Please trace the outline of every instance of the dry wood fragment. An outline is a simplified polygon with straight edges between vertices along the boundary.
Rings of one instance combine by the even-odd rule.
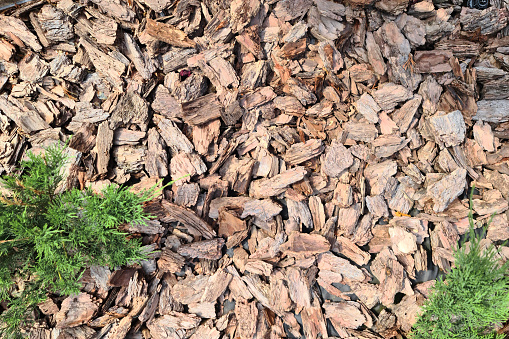
[[[291,165],[295,165],[300,164],[315,157],[319,155],[323,152],[324,148],[322,140],[318,139],[311,139],[303,143],[297,143],[292,145],[285,154],[284,159]]]
[[[353,235],[356,226],[361,212],[361,203],[357,203],[347,208],[340,208],[338,216],[338,226],[341,233],[347,236]]]
[[[435,141],[443,143],[448,147],[457,145],[464,141],[466,128],[462,113],[458,110],[447,114],[443,114],[443,112],[439,112],[435,115],[429,118],[430,127],[435,138]]]
[[[170,163],[170,173],[173,180],[177,180],[187,175],[188,176],[200,175],[206,172],[206,166],[200,156],[195,153],[187,153],[181,152],[172,157]],[[179,182],[180,183],[190,180],[187,176],[184,180]]]
[[[42,50],[42,47],[39,43],[36,36],[30,32],[24,23],[19,19],[12,16],[8,16],[0,15],[0,34],[8,37],[11,35],[19,39],[26,44],[35,51],[38,52]]]
[[[274,99],[274,103],[275,107],[279,109],[286,114],[300,116],[304,115],[305,111],[305,109],[302,105],[298,99],[292,96],[279,96]]]
[[[27,133],[32,134],[37,131],[49,128],[49,126],[36,111],[27,106],[22,102],[14,98],[8,98],[5,94],[0,97],[0,110],[10,119],[14,121],[17,126]]]
[[[222,113],[222,107],[217,98],[216,94],[212,93],[191,101],[187,102],[182,105],[182,117],[187,124],[196,125],[200,125],[215,119],[221,117]]]
[[[278,204],[269,199],[257,200],[253,199],[253,200],[246,201],[243,207],[241,218],[245,218],[248,216],[254,216],[261,220],[267,221],[271,219],[282,211],[282,207]]]
[[[471,9],[467,7],[463,7],[460,16],[460,21],[463,29],[467,31],[475,31],[480,28],[480,34],[486,35],[494,33],[506,26],[509,18],[509,12],[504,8],[499,8],[491,7],[485,10],[479,11],[481,10]]]
[[[372,142],[378,135],[378,131],[375,125],[371,123],[361,122],[349,122],[344,125],[344,128],[347,133],[348,138],[358,141],[368,142]]]
[[[196,183],[184,183],[182,184],[173,186],[173,190],[176,191],[174,199],[175,204],[182,206],[189,207],[194,207],[198,199],[200,191],[199,185]]]
[[[478,199],[473,199],[472,202],[473,208],[476,213],[480,215],[491,215],[500,214],[504,212],[508,207],[508,203],[502,196],[501,192],[496,189],[492,190],[487,190],[483,193],[482,200]]]
[[[378,195],[374,196],[367,196],[366,199],[366,205],[370,213],[379,218],[380,217],[388,217],[389,215],[388,208],[386,203],[382,195]]]
[[[338,236],[333,246],[332,251],[341,254],[355,263],[360,266],[366,265],[371,258],[369,254],[360,249],[353,241],[347,238],[342,236]]]
[[[438,50],[433,50],[431,51],[416,51],[414,55],[414,60],[416,64],[416,71],[420,73],[441,73],[451,71],[452,69],[448,61],[453,57],[452,52],[448,51]]]
[[[306,258],[316,254],[327,252],[329,250],[330,246],[329,242],[322,236],[317,234],[308,234],[296,232],[292,232],[289,236],[287,241],[281,245],[280,250],[286,255],[298,258]]]
[[[145,168],[151,177],[158,177],[162,178],[168,176],[168,159],[166,151],[166,145],[164,141],[159,134],[155,128],[151,128],[148,132],[148,145],[147,156],[145,164]]]
[[[201,258],[213,260],[218,260],[222,255],[221,249],[224,244],[224,239],[220,238],[214,238],[216,239],[206,240],[189,244],[183,245],[178,248],[178,253],[184,256],[194,258]]]
[[[338,139],[332,141],[331,146],[327,148],[326,153],[322,158],[322,172],[328,176],[337,177],[345,170],[350,167],[353,163],[353,158],[350,152]]]
[[[196,43],[188,38],[186,34],[182,31],[170,25],[152,20],[153,19],[147,19],[146,33],[156,39],[164,42],[171,45],[184,48],[195,47]]]
[[[92,301],[92,297],[87,293],[81,293],[77,295],[68,297],[62,302],[60,311],[55,316],[56,323],[56,328],[74,327],[85,323],[91,319],[98,307],[98,305]]]
[[[413,294],[410,284],[403,267],[398,261],[392,250],[387,247],[380,252],[372,263],[371,270],[380,282],[381,296],[382,296],[381,301],[383,305],[392,305],[394,302],[394,298],[396,294],[401,292],[409,295]]]
[[[252,90],[265,84],[268,72],[268,62],[264,60],[261,60],[256,62],[250,63],[244,66],[242,70],[242,74],[240,84],[240,90]]]
[[[302,322],[304,335],[308,338],[316,338],[320,336],[324,337],[328,336],[327,332],[326,323],[322,309],[317,297],[314,295],[311,307],[306,308],[302,310],[301,315]]]
[[[110,127],[113,131],[119,127],[126,127],[130,124],[135,124],[143,131],[147,131],[149,116],[147,102],[139,94],[129,91],[123,96],[122,96],[112,113],[110,119]]]
[[[403,331],[408,332],[412,329],[412,327],[417,320],[417,315],[421,312],[421,308],[424,303],[425,299],[423,295],[419,293],[417,293],[412,296],[405,295],[400,303],[396,305],[393,309],[393,311],[397,318],[397,322]]]
[[[477,42],[461,39],[452,39],[450,40],[446,40],[438,42],[435,46],[436,49],[441,50],[447,50],[452,51],[453,55],[458,58],[463,57],[470,57],[479,56],[481,48],[481,44]]]
[[[319,254],[317,262],[319,270],[320,268],[319,276],[325,281],[329,281],[331,284],[335,282],[339,279],[339,281],[343,280],[347,282],[353,282],[357,281],[361,282],[367,279],[362,270],[351,264],[348,260],[338,257],[334,255],[329,252],[325,252],[327,253]],[[329,280],[330,277],[335,277],[328,272],[336,274],[335,280]]]
[[[74,34],[72,30],[72,26],[70,22],[69,17],[65,15],[63,11],[53,6],[49,5],[44,5],[41,9],[37,16],[38,21],[41,27],[43,33],[48,42],[53,43],[61,42],[65,42],[74,37]]]
[[[146,133],[142,131],[134,131],[124,128],[118,128],[114,133],[113,145],[135,145],[139,143],[140,139],[144,138],[146,135]]]
[[[221,333],[217,328],[213,326],[213,322],[212,322],[207,321],[199,327],[197,331],[189,338],[192,339],[196,339],[205,338],[214,339],[218,339],[221,337]]]
[[[509,114],[507,113],[509,108],[509,100],[481,100],[477,102],[478,109],[476,115],[472,117],[475,120],[482,120],[488,122],[492,122],[497,123],[509,121]]]
[[[358,303],[350,301],[343,302],[326,302],[322,305],[325,311],[325,318],[330,320],[337,332],[344,328],[351,328],[355,329],[362,326],[367,319],[361,311]]]
[[[150,79],[152,74],[155,70],[150,60],[144,56],[140,48],[131,35],[124,33],[123,37],[124,43],[124,51],[126,55],[133,63],[136,69],[141,75],[146,80]]]
[[[303,179],[307,173],[304,167],[300,166],[287,170],[269,179],[261,179],[252,181],[251,183],[249,192],[251,197],[258,198],[266,198],[274,196],[284,192],[288,186]]]
[[[101,75],[116,88],[120,90],[123,86],[123,82],[121,76],[124,72],[126,67],[125,64],[100,50],[85,38],[82,37],[80,40],[80,44],[84,47],[91,61],[99,74]]]
[[[119,169],[123,170],[127,173],[130,173],[139,171],[143,168],[144,164],[144,160],[146,156],[146,148],[142,146],[136,146],[123,145],[112,147],[112,155]]]
[[[481,121],[483,120],[478,120],[473,127],[474,138],[480,146],[482,146],[486,151],[491,152],[495,152],[494,140],[494,136],[490,125]]]
[[[417,111],[420,106],[423,98],[419,95],[414,95],[414,98],[408,101],[392,114],[392,119],[396,124],[401,132],[403,133],[407,132]]]
[[[509,236],[509,223],[506,214],[501,214],[499,215],[495,215],[490,223],[488,227],[486,238],[492,241],[492,242],[504,240]]]
[[[313,227],[313,222],[311,213],[307,204],[303,201],[296,201],[288,198],[287,202],[288,212],[290,225],[287,225],[287,231],[293,230],[297,230],[301,229],[300,224],[306,227],[311,228]]]
[[[161,201],[161,206],[164,210],[165,215],[164,218],[161,218],[161,221],[166,222],[179,221],[193,236],[202,236],[206,239],[211,239],[216,236],[216,232],[206,223],[201,219],[192,211],[187,209],[170,203],[165,200]]]
[[[156,322],[160,326],[167,327],[173,329],[189,329],[197,327],[201,321],[201,318],[195,315],[172,311],[168,314],[158,318],[153,318],[152,325],[150,322],[146,325],[150,327],[149,328],[155,325]]]
[[[445,176],[440,180],[434,183],[427,187],[427,195],[434,201],[433,210],[436,212],[441,212],[445,210],[448,205],[464,191],[465,186],[466,174],[466,170],[462,168],[459,168],[451,173]]]
[[[397,171],[397,166],[395,162],[389,160],[376,164],[369,164],[366,168],[364,172],[365,177],[368,182],[370,189],[370,193],[372,196],[375,195],[383,194],[389,180],[391,176],[395,175]]]
[[[36,306],[43,312],[43,313],[47,315],[51,315],[55,314],[59,312],[59,308],[50,297],[48,299],[41,303]]]
[[[270,291],[270,285],[266,284],[256,275],[247,274],[242,277],[243,282],[247,285],[249,292],[263,305],[267,307],[271,308],[271,301],[269,301]]]
[[[372,93],[372,95],[377,104],[384,110],[390,110],[396,107],[398,103],[408,100],[412,97],[412,93],[406,88],[400,85],[397,85],[393,83],[385,83],[377,90]]]
[[[38,82],[48,73],[49,69],[49,65],[45,61],[41,60],[39,56],[32,52],[28,52],[18,65],[19,70],[20,74],[20,79],[30,82]]]
[[[165,248],[162,252],[160,257],[157,262],[158,268],[164,272],[169,272],[174,273],[179,272],[185,263],[185,259],[180,255],[174,252],[167,248]]]
[[[311,307],[311,291],[310,287],[309,282],[301,269],[294,267],[288,267],[285,273],[286,279],[288,283],[289,289],[289,293],[290,297],[296,304],[298,308],[306,308]]]
[[[378,75],[382,75],[386,73],[387,68],[381,53],[380,48],[377,43],[376,43],[372,32],[366,32],[366,42],[367,56],[370,63],[374,70]]]
[[[272,265],[264,261],[260,260],[249,260],[244,267],[245,271],[249,272],[253,274],[263,275],[269,277],[273,269]]]
[[[168,119],[161,119],[158,123],[159,131],[161,136],[166,143],[166,145],[170,150],[171,155],[176,155],[180,152],[190,153],[194,150],[194,146],[176,125],[175,123]]]
[[[246,339],[253,338],[256,332],[256,319],[258,315],[258,310],[256,306],[256,302],[249,302],[241,299],[236,302],[235,307],[235,314],[238,322],[237,329],[238,336],[242,339]]]
[[[97,10],[91,8],[87,8],[87,15],[83,14],[76,18],[77,22],[75,26],[75,30],[78,35],[83,35],[87,34],[94,37],[97,42],[103,44],[113,45],[117,37],[117,31],[118,25],[116,21],[110,17],[102,14]]]
[[[381,109],[375,101],[371,95],[364,93],[354,104],[358,112],[362,114],[367,120],[373,123],[377,123],[379,120],[378,113]]]
[[[350,185],[348,184],[344,184],[340,182],[338,182],[333,194],[333,198],[332,203],[342,208],[346,208],[351,206],[353,202],[353,198],[352,189]]]
[[[313,104],[317,101],[315,94],[310,91],[303,83],[299,81],[294,78],[290,78],[284,86],[283,91],[288,94],[295,96],[301,103],[301,104],[305,106]]]
[[[276,7],[274,9],[274,13],[276,17],[284,21],[289,21],[296,18],[301,16],[306,13],[309,8],[311,7],[312,3],[310,0],[300,0],[292,2],[291,0],[284,0],[277,3]]]
[[[421,85],[419,89],[419,94],[423,99],[422,105],[423,111],[425,115],[431,115],[435,113],[437,109],[440,96],[442,92],[442,88],[433,77],[429,75]]]
[[[95,125],[86,123],[81,126],[81,127],[74,135],[69,144],[69,147],[83,153],[87,153],[95,146],[96,142],[96,138],[97,130]]]

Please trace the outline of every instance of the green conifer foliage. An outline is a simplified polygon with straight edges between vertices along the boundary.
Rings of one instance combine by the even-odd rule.
[[[126,234],[118,230],[119,225],[132,222],[145,222],[148,218],[141,205],[152,198],[156,192],[153,188],[136,195],[127,189],[114,185],[107,186],[99,195],[93,193],[91,189],[79,190],[75,189],[58,194],[55,193],[64,180],[61,173],[67,159],[62,146],[51,146],[41,155],[29,154],[29,159],[21,163],[20,174],[2,178],[3,185],[11,193],[0,197],[0,299],[8,302],[9,308],[0,315],[0,334],[2,338],[19,337],[21,328],[26,325],[37,304],[45,300],[48,293],[67,295],[79,292],[80,286],[79,279],[87,267],[93,265],[106,265],[111,268],[132,263],[146,258],[139,240],[127,240]],[[19,285],[24,285],[24,289],[18,289]]]
[[[465,242],[459,247],[455,249],[455,267],[442,279],[437,281],[429,298],[423,307],[423,311],[414,326],[410,337],[414,339],[448,339],[452,338],[471,339],[485,339],[504,338],[503,334],[498,336],[494,328],[509,319],[509,261],[502,265],[499,260],[497,249],[492,245],[484,250],[481,245],[483,234],[476,234],[474,230],[474,222],[471,203],[469,218],[470,223],[469,246],[464,246]]]

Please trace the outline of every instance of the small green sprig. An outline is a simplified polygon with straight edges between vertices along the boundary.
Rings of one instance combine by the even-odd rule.
[[[146,259],[147,255],[142,249],[141,242],[135,239],[127,240],[127,233],[119,232],[118,225],[134,222],[144,222],[150,217],[143,212],[143,203],[152,199],[158,192],[154,187],[137,195],[127,188],[109,184],[100,194],[94,194],[90,188],[83,190],[72,189],[59,194],[55,193],[64,180],[62,170],[68,160],[63,146],[56,145],[46,149],[43,155],[28,154],[28,160],[21,162],[20,174],[9,176],[1,179],[4,186],[11,194],[0,196],[0,300],[8,301],[8,309],[0,315],[0,338],[17,338],[21,336],[21,329],[29,323],[37,304],[45,300],[48,293],[64,295],[78,293],[81,287],[79,280],[86,268],[92,265],[106,265],[113,268]],[[18,291],[16,281],[24,281],[22,290]]]
[[[471,194],[469,216],[470,230],[468,236],[470,243],[468,249],[465,245],[466,238],[454,251],[455,267],[442,279],[438,279],[413,328],[410,338],[417,339],[448,339],[452,338],[471,339],[486,339],[503,338],[504,336],[496,333],[495,327],[509,319],[509,261],[502,265],[497,257],[499,253],[492,243],[486,250],[481,247],[481,242],[486,231],[486,226],[481,234],[476,234],[472,210],[472,196]]]

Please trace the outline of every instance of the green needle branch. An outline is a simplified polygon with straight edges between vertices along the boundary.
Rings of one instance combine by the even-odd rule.
[[[144,222],[150,217],[143,212],[143,203],[150,200],[159,193],[155,187],[138,194],[116,185],[107,186],[100,194],[96,194],[89,188],[82,190],[75,189],[58,194],[55,193],[64,180],[62,170],[67,160],[63,146],[52,146],[45,150],[44,155],[29,154],[29,159],[21,163],[20,174],[1,178],[3,185],[10,193],[0,198],[0,301],[7,301],[8,308],[0,314],[0,338],[23,338],[23,329],[30,325],[38,304],[44,301],[50,293],[65,295],[78,293],[81,287],[79,281],[85,269],[92,265],[106,265],[112,268],[141,261],[146,258],[139,240],[133,239],[129,240],[126,233],[119,232],[118,225],[134,222]],[[25,284],[16,284],[21,280]]]
[[[504,338],[504,335],[499,334],[494,330],[509,318],[509,261],[501,265],[499,259],[499,253],[493,244],[484,250],[481,244],[483,234],[479,235],[474,232],[475,227],[472,211],[472,197],[471,195],[469,219],[470,224],[469,241],[469,246],[465,246],[465,241],[454,251],[455,267],[442,279],[438,279],[429,298],[423,307],[422,312],[414,326],[410,338],[415,339],[448,339],[452,338],[467,339],[487,339]]]

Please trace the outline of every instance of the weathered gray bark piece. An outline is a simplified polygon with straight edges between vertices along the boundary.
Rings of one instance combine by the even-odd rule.
[[[375,101],[371,95],[364,93],[354,104],[357,110],[369,121],[373,123],[378,123],[379,121],[378,113],[381,109]]]
[[[473,116],[472,119],[477,120],[484,120],[482,121],[497,123],[509,121],[509,100],[482,100],[477,102],[478,109],[476,115]]]
[[[97,5],[107,14],[120,20],[130,22],[134,19],[135,13],[132,9],[128,7],[126,3],[125,3],[120,0],[94,0],[93,2]]]
[[[126,67],[124,63],[103,52],[91,43],[86,39],[82,37],[80,40],[80,44],[84,47],[91,61],[99,74],[101,75],[109,82],[119,90],[123,87],[123,81],[120,76],[124,73]]]
[[[66,42],[74,37],[74,33],[68,16],[64,14],[64,12],[53,6],[49,5],[44,5],[41,9],[37,16],[38,22],[39,22],[45,37],[49,43],[53,43],[62,42]]]
[[[440,180],[434,183],[427,187],[427,195],[434,201],[433,210],[436,212],[441,212],[445,210],[449,204],[463,192],[465,188],[466,178],[466,170],[462,168],[459,168],[451,173],[445,176]]]
[[[408,101],[400,108],[394,112],[392,116],[392,120],[396,123],[399,128],[400,132],[403,133],[407,132],[417,111],[420,106],[423,98],[419,95],[415,95],[414,98]]]
[[[413,94],[406,88],[400,85],[397,85],[393,83],[385,83],[377,90],[372,93],[374,99],[381,109],[386,110],[390,110],[396,107],[397,103],[403,102],[411,98]]]
[[[370,193],[372,196],[375,195],[383,194],[390,178],[397,173],[397,166],[396,162],[389,160],[376,164],[371,164],[367,166],[364,172],[365,177],[368,182],[370,189]]]
[[[222,113],[222,107],[220,103],[217,98],[217,94],[212,93],[192,101],[182,104],[182,111],[183,109],[182,117],[185,122],[192,125],[200,125],[210,121],[221,117]]]
[[[8,37],[10,33],[17,37],[35,51],[38,52],[42,50],[42,47],[39,43],[36,36],[30,32],[24,23],[18,18],[12,16],[8,16],[0,15],[0,34]]]
[[[7,95],[0,95],[0,110],[4,114],[10,119],[15,122],[16,125],[28,134],[32,134],[36,132],[50,127],[42,118],[38,113],[32,109],[30,109],[21,102],[14,98],[8,98]]]
[[[194,146],[189,140],[175,124],[171,120],[167,119],[161,119],[158,123],[159,131],[161,136],[164,140],[169,148],[172,155],[176,155],[180,152],[190,153],[194,150]]]
[[[164,141],[160,135],[155,128],[151,128],[148,132],[148,141],[147,139],[148,146],[147,157],[145,167],[147,171],[151,177],[156,177],[162,178],[168,176],[168,158],[166,150],[166,145]]]
[[[117,105],[113,111],[110,118],[110,128],[114,130],[120,127],[127,127],[131,124],[135,124],[143,131],[147,131],[149,118],[149,111],[147,102],[139,94],[129,91],[121,97]]]
[[[436,142],[443,143],[446,147],[456,146],[463,142],[465,137],[466,128],[462,113],[458,110],[447,114],[444,114],[440,112],[428,119]]]
[[[156,69],[152,66],[151,61],[144,56],[140,48],[136,42],[130,34],[124,33],[123,37],[124,43],[123,47],[126,55],[133,63],[136,69],[141,75],[145,79],[147,80],[151,78],[152,72]]]
[[[284,157],[285,161],[291,165],[295,165],[300,164],[315,157],[319,155],[323,152],[324,148],[322,141],[319,139],[311,139],[303,143],[298,143],[294,144],[289,148]]]
[[[337,139],[332,141],[331,146],[327,149],[325,155],[321,156],[322,168],[322,172],[327,175],[333,177],[338,177],[341,173],[352,165],[354,161],[353,157],[348,149]]]

